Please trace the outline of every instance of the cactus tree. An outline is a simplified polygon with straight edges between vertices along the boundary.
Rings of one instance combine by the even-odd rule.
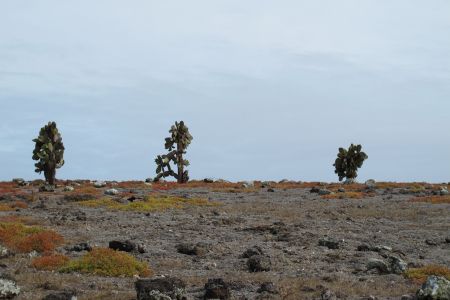
[[[50,185],[54,185],[55,181],[56,169],[62,167],[64,163],[63,157],[65,148],[62,142],[62,138],[56,126],[56,122],[49,122],[48,124],[40,129],[39,136],[32,141],[35,142],[35,148],[33,152],[33,159],[38,161],[35,165],[37,174],[38,173],[44,172],[45,178]]]
[[[339,153],[338,151],[337,157],[333,166],[335,166],[335,172],[339,177],[339,181],[341,181],[345,178],[350,182],[354,181],[357,176],[357,171],[363,164],[363,163],[368,157],[365,153],[360,150],[362,149],[361,145],[357,145],[351,144],[348,150],[343,148],[339,148]]]
[[[175,124],[171,128],[169,132],[172,136],[165,138],[165,149],[169,151],[167,155],[158,155],[154,162],[157,164],[155,181],[158,181],[162,177],[173,176],[180,183],[185,183],[189,180],[188,171],[183,169],[189,165],[189,161],[183,158],[187,148],[191,142],[193,138],[189,132],[188,128],[183,121],[175,122]],[[177,167],[177,172],[173,171],[170,163],[173,162]]]

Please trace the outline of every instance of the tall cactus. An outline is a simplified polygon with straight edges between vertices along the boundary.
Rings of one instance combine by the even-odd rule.
[[[157,164],[155,181],[158,181],[162,177],[173,176],[180,183],[185,183],[189,181],[188,171],[183,169],[189,165],[189,161],[183,158],[183,155],[186,154],[186,150],[193,138],[184,122],[182,121],[174,123],[169,131],[172,136],[165,138],[165,148],[170,152],[166,155],[158,155],[154,162]],[[169,163],[172,162],[177,166],[177,172],[173,171]]]
[[[351,144],[348,150],[343,148],[339,148],[339,153],[338,151],[337,157],[333,166],[335,166],[335,172],[339,177],[339,181],[342,181],[345,177],[350,182],[354,181],[357,176],[357,170],[362,167],[364,160],[368,159],[368,157],[365,153],[361,151],[362,147],[361,145],[357,145]]]
[[[32,141],[35,142],[35,147],[32,158],[38,161],[35,165],[35,172],[39,173],[44,172],[45,179],[50,185],[54,185],[55,181],[56,170],[64,165],[64,161],[63,157],[65,148],[62,142],[62,138],[58,130],[55,122],[49,122],[48,124],[40,129],[39,136]]]

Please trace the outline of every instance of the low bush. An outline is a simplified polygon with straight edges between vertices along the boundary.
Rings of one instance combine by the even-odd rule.
[[[450,280],[450,270],[448,267],[439,265],[429,265],[419,268],[412,268],[406,271],[404,274],[405,277],[411,279],[415,282],[420,283],[424,283],[428,277],[432,275],[444,277]]]
[[[60,269],[66,265],[69,261],[69,259],[67,256],[60,254],[49,254],[51,255],[47,255],[40,257],[34,258],[31,264],[32,266],[33,267],[39,270],[51,271],[55,271]]]
[[[219,204],[211,202],[206,199],[195,198],[189,199],[179,197],[159,195],[151,195],[146,197],[143,201],[137,201],[125,203],[118,202],[112,199],[107,197],[99,199],[79,202],[77,202],[81,205],[89,207],[103,207],[114,210],[147,212],[158,211],[169,209],[182,209],[191,206],[215,206]]]
[[[62,272],[77,272],[102,276],[108,276],[117,277],[121,276],[132,277],[136,275],[144,277],[150,276],[152,273],[150,269],[146,263],[138,261],[136,258],[124,252],[117,251],[107,248],[94,248],[93,250],[87,253],[81,258],[68,262],[64,267],[59,270]]]
[[[5,222],[0,224],[0,240],[5,246],[14,251],[25,253],[33,251],[41,252],[50,252],[63,243],[63,237],[59,234],[52,230],[47,230],[38,226],[27,226],[21,223],[11,223]]]

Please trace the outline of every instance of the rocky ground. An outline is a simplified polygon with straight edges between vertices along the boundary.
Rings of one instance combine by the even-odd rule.
[[[182,281],[185,286],[183,294],[189,299],[202,299],[216,288],[226,299],[413,299],[422,283],[405,277],[405,270],[433,265],[450,268],[450,205],[446,200],[439,203],[411,201],[425,196],[446,199],[441,185],[417,184],[388,184],[348,185],[313,183],[195,183],[184,187],[173,184],[113,183],[95,188],[92,183],[81,182],[61,182],[55,192],[38,192],[39,183],[17,187],[9,184],[0,189],[0,203],[23,202],[27,205],[0,212],[0,216],[25,216],[42,226],[53,229],[61,234],[66,242],[55,251],[71,258],[79,257],[90,247],[108,247],[111,241],[128,242],[119,246],[140,260],[148,263],[153,272],[152,278],[172,278]],[[41,299],[50,294],[75,291],[78,299],[137,299],[135,284],[139,278],[127,277],[104,277],[84,274],[37,270],[31,266],[32,255],[26,252],[4,255],[0,262],[0,270],[3,278],[11,278],[21,289],[16,299]],[[78,201],[104,197],[105,191],[115,189],[109,198],[119,201],[139,201],[146,194],[174,195],[186,199],[207,199],[215,204],[211,206],[187,206],[183,208],[154,211],[119,211],[106,208],[82,206]],[[64,186],[74,186],[75,190],[69,190]]]

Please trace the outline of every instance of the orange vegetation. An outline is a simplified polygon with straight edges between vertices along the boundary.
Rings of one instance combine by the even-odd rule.
[[[69,259],[67,256],[60,254],[49,254],[51,255],[47,255],[33,259],[32,264],[31,262],[32,267],[33,267],[39,270],[54,271],[59,269],[66,265],[69,261]]]
[[[38,252],[46,252],[53,251],[55,248],[63,243],[63,237],[54,231],[52,230],[46,230],[38,226],[27,226],[20,223],[7,223],[0,223],[0,240],[5,246],[14,251],[25,253],[30,252],[34,250]]]
[[[435,265],[429,265],[419,268],[412,268],[406,271],[404,274],[405,277],[411,279],[415,282],[419,283],[423,283],[426,281],[427,277],[432,275],[444,277],[450,280],[450,270],[449,268],[445,266]]]

